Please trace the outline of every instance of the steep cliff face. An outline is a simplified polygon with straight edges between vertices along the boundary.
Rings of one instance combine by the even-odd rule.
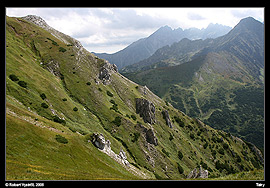
[[[31,16],[27,18],[7,18],[6,37],[6,144],[6,165],[7,179],[130,179],[185,179],[191,170],[201,164],[209,171],[209,176],[218,176],[256,168],[261,169],[262,165],[255,152],[240,139],[236,140],[232,139],[228,133],[215,130],[201,122],[184,114],[152,93],[147,87],[141,86],[127,79],[117,72],[116,67],[86,51],[77,41],[46,26],[44,22],[37,17]],[[218,160],[220,164],[228,164],[233,171],[226,171],[215,168]],[[170,128],[163,116],[163,111],[167,111],[169,119],[175,125]]]

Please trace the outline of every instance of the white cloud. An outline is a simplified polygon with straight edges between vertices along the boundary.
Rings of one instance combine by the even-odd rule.
[[[175,29],[179,27],[186,29],[191,27],[202,28],[206,28],[211,23],[217,23],[234,27],[243,17],[251,16],[260,21],[264,21],[264,8],[7,8],[6,11],[8,16],[16,16],[20,17],[32,14],[40,16],[52,27],[77,39],[90,51],[101,52],[115,52],[120,50],[131,43],[141,38],[149,36],[151,34],[160,27],[167,25]]]

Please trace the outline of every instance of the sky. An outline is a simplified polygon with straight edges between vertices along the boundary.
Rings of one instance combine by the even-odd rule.
[[[36,15],[42,17],[48,25],[80,41],[85,48],[90,52],[105,53],[114,53],[126,47],[132,43],[138,40],[149,36],[159,28],[166,25],[174,29],[180,28],[185,29],[193,27],[201,29],[206,27],[211,23],[215,24],[216,23],[232,27],[232,28],[242,19],[250,16],[259,21],[264,22],[264,8],[16,8],[8,7],[6,10],[6,15],[12,17],[22,17],[28,15]]]

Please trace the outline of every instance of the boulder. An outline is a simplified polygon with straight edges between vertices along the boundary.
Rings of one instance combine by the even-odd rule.
[[[101,134],[98,134],[94,133],[93,135],[93,139],[92,141],[95,146],[100,149],[103,150],[105,146],[106,142],[104,137],[103,134],[99,133]],[[109,144],[110,146],[110,143]]]
[[[158,140],[155,135],[153,129],[148,129],[146,132],[146,141],[151,144],[154,144],[156,147],[158,144]]]
[[[203,169],[201,166],[201,164],[199,170],[196,169],[198,168],[195,168],[191,171],[187,177],[188,179],[192,179],[193,177],[193,179],[198,178],[208,178],[208,171]]]
[[[136,98],[136,113],[140,115],[143,119],[145,123],[155,124],[154,123],[156,122],[155,115],[155,108],[154,104],[149,101],[146,99],[140,98]]]
[[[163,117],[166,121],[166,123],[171,129],[173,126],[173,125],[170,119],[170,118],[169,114],[167,110],[164,110],[162,111]]]

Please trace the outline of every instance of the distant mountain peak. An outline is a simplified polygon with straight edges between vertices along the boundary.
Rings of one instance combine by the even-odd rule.
[[[263,25],[263,23],[257,20],[252,17],[249,17],[241,19],[239,23],[236,25],[234,29],[239,28],[243,29],[247,29],[251,30],[249,29],[255,30],[260,29],[257,27],[262,27]]]
[[[217,23],[213,24],[215,23],[210,23],[206,28],[206,29],[211,28],[222,27],[222,28],[226,27],[232,29],[230,28],[232,27],[221,24]]]
[[[158,33],[165,33],[173,31],[172,30],[172,28],[167,25],[160,27],[159,29],[155,31],[152,35]]]
[[[160,27],[160,29],[167,29],[172,30],[171,27],[170,27],[167,25]]]
[[[252,17],[247,17],[242,19],[241,19],[239,23],[244,22],[257,21],[257,20]]]

